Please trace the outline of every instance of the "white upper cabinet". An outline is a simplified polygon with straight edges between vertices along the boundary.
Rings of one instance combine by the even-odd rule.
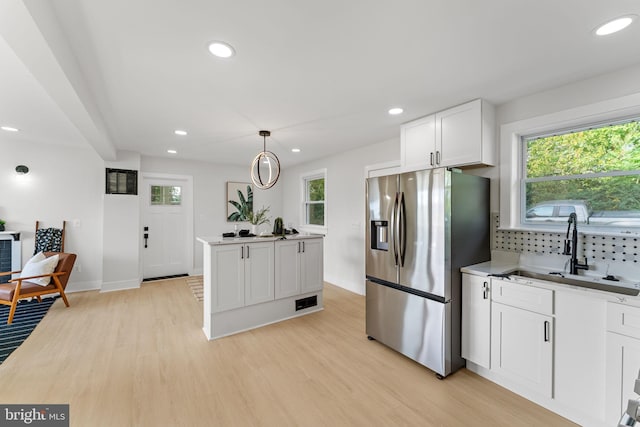
[[[436,167],[435,159],[436,151],[435,114],[401,125],[401,163],[403,171],[418,170],[429,168]]]
[[[472,101],[401,125],[401,169],[406,171],[439,167],[456,167],[476,165],[494,166],[496,157],[495,126],[495,114],[493,106],[480,99]]]

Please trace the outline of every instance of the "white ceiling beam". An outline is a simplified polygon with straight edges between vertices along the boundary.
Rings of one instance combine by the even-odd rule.
[[[48,1],[1,0],[0,5],[0,34],[29,71],[97,153],[105,160],[116,160],[116,148],[108,134],[104,121],[89,87],[60,27]]]

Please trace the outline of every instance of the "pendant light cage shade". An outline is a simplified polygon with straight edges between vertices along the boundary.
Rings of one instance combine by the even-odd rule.
[[[272,152],[266,150],[266,137],[271,135],[269,131],[260,131],[259,133],[263,138],[263,151],[259,153],[253,160],[251,166],[251,179],[254,185],[260,189],[268,189],[274,186],[279,178],[280,174],[280,163],[278,157]]]

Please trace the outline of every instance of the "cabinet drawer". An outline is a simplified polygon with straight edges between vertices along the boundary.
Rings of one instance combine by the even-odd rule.
[[[551,290],[513,283],[506,280],[500,280],[492,279],[491,292],[493,301],[539,313],[549,315],[553,315],[553,291]]]
[[[607,330],[631,337],[640,339],[640,307],[628,306],[627,305],[609,302],[607,308]]]

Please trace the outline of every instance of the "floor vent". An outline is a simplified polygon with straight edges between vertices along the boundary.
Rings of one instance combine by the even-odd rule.
[[[317,306],[317,295],[316,295],[304,298],[295,301],[295,310],[297,311],[311,307],[316,306]]]

